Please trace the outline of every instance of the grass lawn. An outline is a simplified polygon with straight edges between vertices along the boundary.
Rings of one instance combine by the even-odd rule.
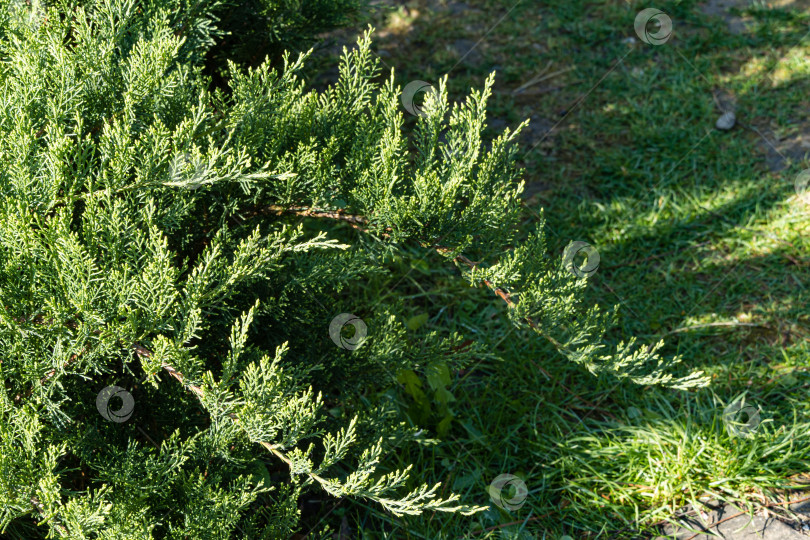
[[[329,518],[354,531],[387,531],[388,538],[641,538],[654,535],[656,526],[709,500],[734,501],[754,511],[778,503],[810,477],[810,207],[798,194],[793,181],[810,163],[810,8],[803,2],[743,2],[726,12],[715,2],[624,2],[476,0],[457,2],[410,0],[377,14],[375,48],[385,66],[394,68],[401,87],[416,79],[434,84],[449,72],[449,97],[460,99],[495,69],[497,76],[487,124],[492,135],[531,119],[521,138],[527,233],[543,213],[551,250],[560,256],[568,242],[581,239],[597,248],[602,263],[589,282],[589,302],[622,306],[619,326],[604,339],[615,343],[633,334],[651,344],[664,338],[668,355],[683,355],[682,371],[697,367],[712,376],[709,388],[689,392],[637,386],[606,377],[598,379],[563,358],[537,335],[509,325],[505,304],[485,288],[471,289],[437,257],[415,251],[406,279],[393,278],[387,286],[402,289],[412,303],[415,326],[446,320],[463,333],[488,337],[493,355],[452,376],[449,426],[434,410],[417,411],[403,388],[391,388],[391,396],[411,411],[434,440],[399,457],[427,474],[418,481],[436,482],[463,495],[465,502],[491,506],[473,517],[437,515],[427,518],[393,519],[374,508],[340,501],[309,516],[312,525]],[[659,46],[643,42],[633,28],[638,11],[655,6],[672,19],[672,38]],[[528,493],[519,509],[504,510],[491,502],[488,487],[501,474],[513,474],[524,480]],[[741,394],[759,413],[759,424],[745,436],[736,436],[723,419],[724,408]],[[723,110],[735,110],[737,123],[729,132],[714,128]]]

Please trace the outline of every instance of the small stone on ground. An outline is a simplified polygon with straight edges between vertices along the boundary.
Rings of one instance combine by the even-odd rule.
[[[722,114],[718,119],[716,123],[716,127],[717,129],[726,131],[732,129],[736,122],[736,116],[734,112],[729,111]]]

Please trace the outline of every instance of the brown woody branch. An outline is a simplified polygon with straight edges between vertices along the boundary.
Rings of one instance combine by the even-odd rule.
[[[333,219],[347,222],[353,227],[364,232],[368,232],[363,226],[367,224],[367,219],[363,216],[346,214],[341,211],[326,211],[314,210],[308,207],[286,208],[276,205],[272,205],[265,208],[265,212],[271,212],[277,215],[290,214],[306,217]],[[512,309],[515,305],[508,293],[488,280],[484,279],[484,283]],[[529,326],[547,339],[558,348],[562,348],[561,344],[542,330],[537,323],[527,316],[526,321]],[[481,262],[474,262],[463,255],[457,255],[453,260],[467,266],[471,269],[475,269]],[[433,249],[440,253],[445,253],[451,251],[448,247],[434,246]],[[383,237],[389,237],[387,233],[382,233]]]
[[[510,308],[514,308],[515,304],[511,299],[509,293],[496,286],[490,281],[483,278],[483,282],[497,295],[505,301]],[[529,317],[524,317],[528,325],[548,340],[559,349],[563,348],[562,344],[542,330],[538,324]],[[471,269],[475,269],[479,262],[473,262],[463,255],[459,255],[454,258],[454,260],[466,265]]]
[[[285,207],[277,205],[270,205],[258,211],[248,215],[249,218],[257,214],[294,215],[302,217],[307,217],[336,220],[346,222],[354,228],[366,232],[365,226],[367,226],[368,221],[364,216],[347,214],[340,210],[335,211],[317,210],[307,207]]]
[[[163,361],[160,366],[167,371],[170,375],[181,383],[185,387],[192,391],[198,398],[202,399],[205,394],[204,390],[199,386],[185,382],[185,376],[171,365]],[[293,462],[285,455],[278,450],[279,446],[263,441],[257,441],[265,448],[292,468]],[[136,343],[133,347],[136,353],[147,358],[151,358],[153,353],[141,345]],[[328,481],[316,474],[312,473],[306,473],[312,478],[322,484],[328,483]],[[234,422],[239,423],[238,416],[234,413],[227,414]]]
[[[332,211],[315,210],[308,207],[285,207],[277,205],[270,205],[256,212],[250,213],[249,217],[263,213],[273,213],[277,215],[291,214],[299,216],[343,221],[360,231],[368,232],[364,226],[369,222],[364,216],[344,213],[342,210]],[[497,286],[487,279],[482,279],[484,283],[511,308],[516,307],[508,292]],[[542,330],[531,318],[525,317],[527,324],[559,349],[563,348],[562,344]],[[474,269],[481,263],[472,261],[464,255],[456,255],[453,260]],[[175,370],[172,366],[166,364],[162,366],[175,378],[184,385],[183,375]],[[135,348],[136,352],[147,357],[151,357],[152,353],[136,343]],[[452,249],[443,246],[435,246],[431,248],[443,255]],[[42,385],[55,375],[55,368],[46,373],[45,377],[41,381]],[[193,385],[187,385],[193,392],[202,398],[202,389]],[[387,233],[383,232],[382,237],[390,237]],[[43,322],[40,317],[35,322],[39,323]],[[75,360],[75,355],[68,362]]]

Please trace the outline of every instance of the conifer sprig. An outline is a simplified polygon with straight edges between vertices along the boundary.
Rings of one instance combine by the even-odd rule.
[[[437,497],[436,492],[441,484],[430,486],[423,484],[401,498],[390,498],[388,495],[405,486],[411,467],[381,476],[377,474],[378,465],[383,451],[381,438],[372,446],[363,450],[355,470],[343,481],[325,478],[320,474],[346,457],[350,448],[356,441],[356,429],[357,417],[353,417],[348,425],[335,434],[326,434],[322,441],[325,449],[320,465],[316,467],[309,457],[312,452],[311,445],[304,453],[295,448],[288,455],[284,449],[293,447],[303,440],[319,433],[301,429],[297,425],[297,433],[279,443],[257,440],[255,431],[243,425],[244,416],[230,410],[250,411],[263,407],[245,395],[239,401],[235,396],[220,392],[214,400],[210,400],[203,386],[188,383],[183,375],[168,363],[160,361],[161,367],[186,388],[196,395],[212,415],[224,415],[243,427],[252,441],[258,443],[287,465],[292,475],[305,475],[309,480],[303,484],[317,483],[329,494],[338,497],[348,496],[365,498],[377,502],[397,516],[406,515],[417,515],[427,511],[459,512],[466,516],[486,509],[486,507],[459,504],[459,495],[453,494],[445,499]],[[309,389],[299,396],[299,401],[291,403],[287,397],[286,406],[298,409],[291,415],[299,420],[313,419],[321,405],[321,396],[314,397]],[[277,350],[275,360],[269,365],[264,357],[259,366],[251,365],[244,376],[249,386],[257,383],[253,375],[259,370],[265,371],[262,377],[283,379],[284,375],[278,363],[287,350],[285,344]],[[132,347],[142,357],[148,361],[153,358],[153,353],[138,343]],[[223,385],[214,381],[212,374],[207,373],[205,378],[208,389],[221,390]],[[252,309],[244,318],[243,333],[253,318]]]

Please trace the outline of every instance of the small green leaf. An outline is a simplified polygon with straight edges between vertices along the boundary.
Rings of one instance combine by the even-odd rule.
[[[446,388],[451,382],[451,378],[448,366],[444,361],[434,361],[427,366],[426,373],[427,382],[431,389],[436,390]]]
[[[435,400],[439,403],[443,405],[443,409],[447,407],[448,403],[455,401],[453,394],[445,388],[438,388],[435,393]]]
[[[422,383],[417,374],[411,370],[401,370],[397,377],[398,382],[404,384],[406,393],[412,396],[420,405],[423,409],[427,403],[427,397],[422,389]]]
[[[419,261],[412,262],[412,268],[416,269],[424,273],[429,273],[430,271],[430,266],[428,262],[424,260],[417,260]]]
[[[776,380],[778,384],[783,387],[790,387],[795,385],[799,382],[798,378],[791,373],[789,373]]]
[[[419,329],[422,326],[428,322],[430,316],[426,313],[418,315],[414,316],[408,319],[406,323],[406,327],[410,330],[414,331]]]
[[[481,474],[480,470],[475,469],[469,474],[463,475],[455,478],[452,489],[455,491],[458,490],[463,490],[477,484],[481,478]]]
[[[461,424],[467,431],[470,435],[473,441],[483,440],[484,438],[482,433],[477,429],[469,422],[461,422]]]
[[[398,382],[405,385],[406,387],[413,386],[421,388],[422,384],[421,381],[414,371],[412,370],[403,369],[398,372],[397,379]]]
[[[254,463],[252,478],[257,485],[262,483],[268,487],[273,485],[271,477],[266,467],[263,462],[257,460]]]
[[[452,414],[448,413],[438,424],[436,428],[439,437],[445,437],[447,434],[451,425],[453,418]]]

